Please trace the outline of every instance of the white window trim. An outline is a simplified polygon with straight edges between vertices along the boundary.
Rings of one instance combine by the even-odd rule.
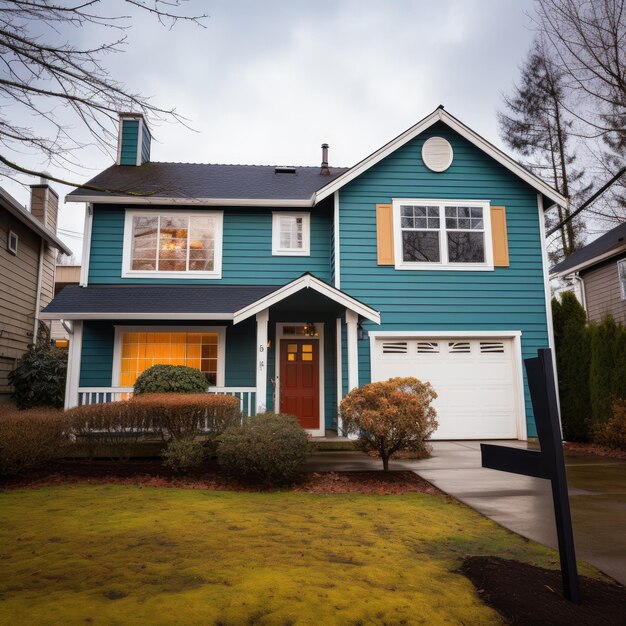
[[[469,271],[494,271],[491,231],[490,208],[490,200],[436,199],[393,198],[393,210],[395,269],[404,270]],[[445,218],[445,212],[443,208],[446,204],[450,205],[483,208],[485,247],[485,263],[454,263],[448,262],[448,251],[446,239]],[[402,237],[400,210],[401,205],[424,206],[431,206],[435,205],[440,207],[440,227],[439,232],[440,262],[408,262],[403,260]]]
[[[276,323],[275,369],[275,379],[276,383],[274,401],[274,412],[279,414],[280,404],[280,366],[281,340],[290,338],[299,340],[318,341],[319,371],[319,397],[320,411],[318,429],[305,429],[307,433],[313,436],[325,436],[325,388],[324,375],[325,371],[324,358],[324,348],[325,344],[324,339],[324,323],[320,322],[313,322],[318,332],[318,336],[314,337],[290,335],[285,335],[283,330],[285,326],[297,326],[306,325],[306,322],[284,322],[286,323]]]
[[[617,261],[618,280],[620,287],[621,300],[626,300],[626,282],[622,281],[620,273],[621,268],[622,264],[625,268],[625,275],[626,273],[626,259],[621,259]]]
[[[7,250],[12,254],[16,256],[18,251],[19,241],[19,235],[12,230],[9,230],[7,234]],[[15,241],[15,246],[13,247],[10,245],[13,237]]]
[[[119,387],[122,349],[122,335],[127,332],[152,332],[156,333],[160,332],[169,333],[217,333],[218,339],[217,376],[216,387],[225,387],[226,339],[226,326],[161,326],[139,325],[126,325],[120,326],[116,325],[114,335],[114,345],[112,369],[112,387]]]
[[[223,211],[195,211],[191,212],[148,210],[131,210],[127,209],[125,213],[122,270],[122,278],[187,279],[222,279]],[[161,271],[131,270],[133,235],[133,217],[138,216],[155,216],[182,217],[190,216],[197,217],[215,217],[214,266],[213,271]]]
[[[272,214],[272,256],[310,256],[310,212],[288,212],[274,211]],[[285,217],[302,218],[302,249],[286,249],[280,247],[280,217]]]

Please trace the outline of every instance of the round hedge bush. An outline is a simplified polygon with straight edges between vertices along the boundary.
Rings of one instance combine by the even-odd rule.
[[[200,370],[193,368],[184,366],[164,365],[154,365],[143,372],[137,379],[134,388],[135,395],[150,393],[205,393],[208,387],[208,384],[204,375]]]
[[[297,477],[310,450],[307,434],[294,416],[284,414],[262,413],[248,419],[242,424],[228,428],[221,436],[217,453],[219,464],[232,474],[254,480],[272,484],[289,482]]]

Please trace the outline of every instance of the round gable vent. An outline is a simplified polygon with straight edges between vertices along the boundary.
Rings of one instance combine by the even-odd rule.
[[[423,144],[422,151],[422,159],[427,168],[435,172],[443,172],[449,168],[453,159],[453,152],[452,147],[448,141],[441,137],[431,137]]]

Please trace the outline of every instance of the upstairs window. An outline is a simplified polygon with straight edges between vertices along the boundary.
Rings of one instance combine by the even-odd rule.
[[[493,269],[490,226],[490,210],[488,202],[462,201],[415,200],[396,200],[393,205],[394,211],[395,263],[396,269]]]
[[[307,213],[292,213],[274,212],[272,223],[272,254],[278,256],[306,256],[310,255],[310,215]]]
[[[144,211],[127,211],[125,229],[123,277],[157,277],[220,278],[221,272],[222,212],[200,212],[191,214],[169,213],[159,213]]]
[[[10,253],[17,256],[18,248],[18,241],[19,239],[17,234],[13,231],[9,229],[7,237],[7,248]]]

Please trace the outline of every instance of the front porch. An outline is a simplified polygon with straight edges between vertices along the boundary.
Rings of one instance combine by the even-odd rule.
[[[324,437],[327,431],[341,432],[337,408],[344,395],[359,384],[358,365],[358,333],[361,318],[379,323],[379,314],[346,294],[308,274],[253,301],[248,305],[223,314],[190,312],[180,313],[181,303],[177,314],[134,311],[130,313],[65,313],[63,318],[70,333],[69,361],[66,394],[66,407],[127,399],[132,396],[134,381],[143,370],[161,362],[196,367],[205,373],[209,384],[208,393],[232,395],[239,400],[242,413],[252,415],[266,411],[292,413],[312,437]],[[232,292],[240,301],[245,287],[233,287]],[[141,285],[124,290],[138,293],[137,302],[141,303]],[[115,288],[109,288],[107,295],[109,309],[112,296],[117,295]],[[185,296],[184,288],[172,292],[176,296]],[[212,286],[202,286],[207,295],[211,295]]]

